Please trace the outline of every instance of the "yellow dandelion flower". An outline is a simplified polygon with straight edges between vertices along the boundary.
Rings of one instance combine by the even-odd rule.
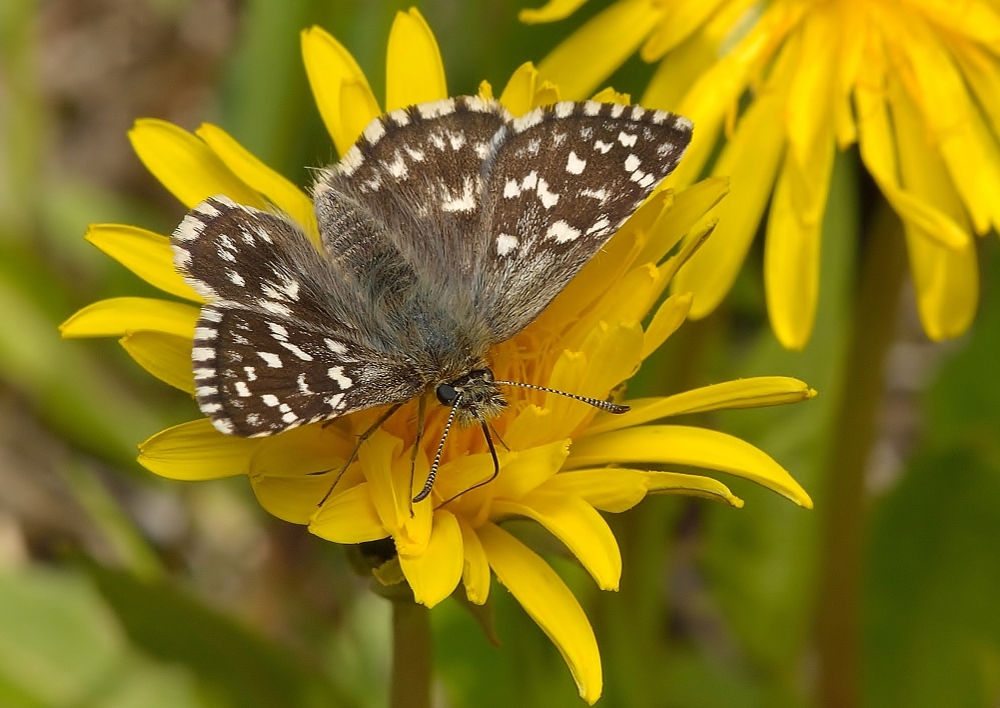
[[[767,3],[744,0],[621,0],[594,18],[550,54],[538,67],[542,76],[558,83],[568,98],[587,94],[634,52],[660,64],[642,99],[643,105],[674,110],[691,118],[698,128],[685,161],[670,180],[678,186],[699,176],[722,131],[728,140],[712,170],[731,177],[733,196],[714,210],[721,222],[712,239],[677,276],[676,288],[696,294],[691,316],[700,318],[713,310],[731,286],[770,199],[765,250],[765,282],[769,313],[776,335],[789,348],[803,348],[812,331],[818,288],[821,227],[835,151],[857,142],[864,164],[903,223],[921,320],[928,337],[937,340],[961,335],[972,321],[978,297],[978,275],[972,233],[984,234],[1000,225],[1000,146],[996,140],[1000,126],[1000,15],[994,3],[977,0],[955,3],[942,0],[860,1],[776,0]],[[523,11],[525,21],[548,21],[570,14],[583,0],[554,0],[538,10]],[[738,108],[748,89],[753,100]]]
[[[649,423],[680,414],[803,401],[814,394],[804,383],[781,376],[725,382],[676,395],[632,400],[630,412],[615,416],[565,398],[536,390],[512,389],[507,410],[491,422],[505,446],[497,450],[500,472],[491,484],[475,487],[493,473],[494,461],[479,430],[451,430],[430,501],[412,504],[411,460],[415,458],[417,479],[426,478],[449,412],[444,406],[429,405],[423,438],[415,453],[417,402],[410,402],[371,436],[330,494],[331,485],[361,434],[383,411],[370,410],[263,438],[240,438],[220,433],[204,418],[162,431],[140,445],[140,462],[151,471],[172,479],[201,480],[246,474],[263,508],[332,542],[350,544],[392,538],[397,556],[374,572],[383,583],[407,582],[416,601],[431,608],[462,586],[471,603],[486,603],[493,575],[505,586],[560,649],[585,701],[596,702],[602,687],[600,658],[591,625],[572,593],[542,557],[502,527],[512,517],[534,519],[564,543],[603,590],[617,589],[622,562],[615,538],[599,512],[624,512],[652,493],[691,494],[743,506],[724,484],[705,476],[661,470],[674,464],[723,471],[757,482],[808,508],[810,497],[780,465],[749,443],[719,432],[691,426]],[[710,179],[676,193],[668,189],[655,194],[530,326],[489,354],[497,378],[531,383],[604,399],[685,321],[692,303],[689,293],[662,297],[676,272],[712,227],[697,225],[728,189],[724,179]],[[175,271],[168,237],[127,225],[94,225],[86,236],[98,248],[175,299],[117,298],[95,303],[73,315],[61,328],[66,337],[117,336],[130,355],[152,375],[193,395],[192,342],[202,300]],[[339,151],[347,151],[369,121],[389,109],[448,96],[435,38],[415,9],[398,15],[390,36],[386,104],[380,106],[350,54],[328,33],[315,27],[303,33],[303,56],[319,109]],[[139,120],[130,135],[137,153],[155,176],[188,207],[219,193],[243,204],[281,209],[315,238],[316,220],[307,194],[261,163],[218,127],[206,125],[191,134],[163,121]],[[559,97],[527,64],[516,71],[500,97],[515,115]]]

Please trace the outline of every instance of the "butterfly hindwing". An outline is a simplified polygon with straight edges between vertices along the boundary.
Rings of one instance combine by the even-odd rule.
[[[171,237],[175,266],[189,284],[209,302],[223,300],[237,303],[282,317],[320,323],[329,319],[328,305],[339,301],[340,286],[329,266],[299,227],[283,216],[234,203],[225,196],[217,195],[192,208]],[[348,321],[341,326],[353,327],[355,323]],[[335,319],[345,320],[334,312]]]
[[[250,437],[271,434],[302,425],[329,419],[373,406],[409,400],[422,390],[421,381],[413,379],[407,366],[382,356],[335,333],[333,327],[318,329],[256,310],[245,309],[225,303],[204,306],[198,322],[192,353],[196,399],[201,409],[221,432]]]
[[[363,306],[361,294],[351,290],[298,227],[280,215],[238,205],[221,196],[208,199],[191,210],[171,238],[176,265],[187,281],[210,302],[203,307],[196,327],[192,353],[196,400],[219,431],[246,436],[264,435],[374,406],[406,400],[423,390],[403,356],[379,352],[370,345],[377,338],[370,325],[377,318]]]

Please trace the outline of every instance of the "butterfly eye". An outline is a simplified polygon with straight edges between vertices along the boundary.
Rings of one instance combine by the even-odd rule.
[[[458,392],[456,388],[449,384],[440,384],[436,389],[436,395],[438,399],[443,405],[448,406],[452,405],[458,397]]]

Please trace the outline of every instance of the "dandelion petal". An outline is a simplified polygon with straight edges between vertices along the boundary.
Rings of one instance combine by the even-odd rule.
[[[544,560],[507,532],[492,523],[486,523],[478,529],[478,534],[489,559],[490,564],[499,581],[507,588],[560,651],[574,678],[581,697],[590,705],[600,697],[603,682],[598,647],[590,623],[573,594],[557,574]]]

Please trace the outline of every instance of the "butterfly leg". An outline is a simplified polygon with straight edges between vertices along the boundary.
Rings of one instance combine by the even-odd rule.
[[[492,434],[506,451],[510,452],[510,448],[499,434],[493,424],[488,422],[489,429]]]
[[[412,496],[415,477],[415,463],[423,433],[425,421],[426,399],[426,393],[420,396],[418,402],[417,425],[415,440],[411,452],[411,463],[410,480],[409,489]],[[414,516],[412,505],[413,501],[411,496],[409,503],[409,510],[411,518]]]
[[[499,461],[494,443],[490,434],[490,427],[486,421],[483,421],[481,425],[486,440],[492,457],[494,468],[492,475],[487,479],[474,485],[451,497],[435,508],[440,508],[457,498],[473,490],[491,483],[498,476],[500,469]]]
[[[330,496],[350,465],[356,457],[362,444],[394,414],[402,405],[402,403],[396,403],[380,416],[377,421],[360,435],[352,451],[337,476],[324,496],[317,506],[322,507]]]

